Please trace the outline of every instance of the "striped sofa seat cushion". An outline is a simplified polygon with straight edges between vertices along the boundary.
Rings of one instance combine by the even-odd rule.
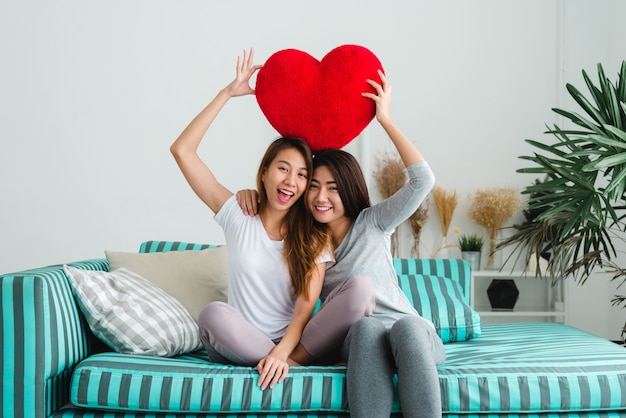
[[[81,408],[67,408],[52,416],[52,418],[349,418],[349,414],[345,413],[309,413],[305,412],[301,413],[261,413],[257,414],[253,413],[228,413],[188,414],[184,413],[178,414],[140,413],[110,412],[100,412],[94,413],[94,411]],[[464,416],[463,418],[480,418],[478,417]],[[395,418],[402,418],[398,415],[391,415]],[[578,418],[578,416],[566,417],[569,418]],[[530,418],[545,418],[543,417],[531,417]],[[601,418],[612,418],[614,417],[603,417]],[[489,417],[479,417],[483,418]]]
[[[446,344],[447,358],[446,363],[438,367],[443,411],[447,416],[490,413],[492,417],[503,416],[514,417],[518,414],[557,414],[536,416],[559,417],[558,413],[569,412],[568,417],[583,417],[587,411],[623,411],[626,415],[626,350],[615,344],[566,325],[552,323],[484,324],[482,337],[468,341]],[[261,413],[346,412],[345,367],[292,367],[286,381],[272,390],[261,391],[255,384],[258,375],[253,368],[219,365],[206,362],[200,353],[172,359],[122,355],[111,353],[95,355],[82,362],[76,369],[71,388],[72,403],[77,406],[125,411],[156,411],[172,413]],[[394,410],[398,411],[397,395]]]
[[[257,385],[258,373],[255,368],[217,364],[204,360],[203,351],[173,358],[165,358],[149,356],[133,356],[114,353],[100,353],[85,360],[76,368],[71,385],[71,401],[74,406],[121,411],[146,411],[176,413],[217,413],[221,412],[248,413],[327,411],[346,412],[345,379],[345,367],[291,367],[287,379],[274,389],[261,390]]]
[[[461,413],[496,412],[501,413],[532,413],[601,411],[606,412],[619,410],[626,417],[626,349],[616,344],[567,325],[555,323],[516,323],[512,324],[484,324],[482,337],[467,342],[446,344],[447,360],[438,368],[441,390],[443,411]]]
[[[309,413],[305,412],[301,413],[271,413],[249,414],[245,413],[237,414],[224,413],[194,414],[172,414],[144,413],[100,412],[96,414],[93,411],[80,408],[65,408],[51,418],[349,418],[350,415],[346,413]],[[535,414],[493,414],[489,413],[481,414],[442,414],[446,418],[624,418],[624,412],[581,412],[577,413],[557,413]],[[402,418],[401,413],[393,413],[390,418]]]

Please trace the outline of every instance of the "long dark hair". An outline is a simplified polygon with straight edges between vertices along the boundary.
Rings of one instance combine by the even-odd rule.
[[[328,248],[329,237],[323,228],[316,226],[311,214],[306,208],[303,194],[288,211],[283,220],[287,231],[284,246],[284,254],[289,270],[293,291],[296,296],[303,295],[308,299],[308,292],[313,270],[317,260],[324,250]],[[305,190],[308,188],[313,170],[312,157],[312,152],[308,143],[302,139],[293,137],[280,137],[271,143],[261,160],[257,174],[257,187],[259,199],[259,214],[266,209],[268,202],[267,193],[262,180],[263,175],[277,156],[280,151],[288,149],[294,149],[300,153],[305,160],[307,171],[307,182]]]
[[[360,166],[353,155],[340,149],[330,148],[322,151],[316,154],[313,159],[313,169],[324,166],[328,168],[337,185],[339,195],[345,210],[345,216],[354,221],[362,210],[371,206],[371,203],[365,179]]]

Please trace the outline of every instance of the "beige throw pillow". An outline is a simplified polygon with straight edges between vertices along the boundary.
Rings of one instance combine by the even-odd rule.
[[[105,251],[106,257],[110,265],[110,270],[125,268],[138,274],[150,281],[175,298],[186,308],[196,322],[200,312],[210,301],[227,301],[227,247],[208,248],[210,249],[146,253],[140,253]]]

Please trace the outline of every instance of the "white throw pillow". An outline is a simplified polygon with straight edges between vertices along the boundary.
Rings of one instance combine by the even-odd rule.
[[[188,311],[194,320],[197,320],[198,314],[209,302],[218,301],[226,302],[228,285],[227,270],[227,248],[223,246],[201,250],[192,250],[146,253],[105,251],[106,257],[110,265],[110,270],[121,268],[126,268],[140,275],[153,283],[178,300]]]
[[[198,326],[180,302],[149,281],[129,270],[122,268],[110,272],[83,270],[63,265],[79,305],[93,333],[115,351],[128,354],[144,354],[171,357],[193,351],[201,348]]]

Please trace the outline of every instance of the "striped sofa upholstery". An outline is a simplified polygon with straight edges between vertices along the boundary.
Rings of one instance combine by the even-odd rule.
[[[442,399],[442,409],[446,414],[491,412],[508,413],[534,413],[565,410],[577,411],[598,410],[609,411],[626,407],[626,349],[562,324],[547,323],[489,325],[481,338],[466,343],[446,345],[448,360],[438,369]],[[131,357],[114,353],[102,353],[90,357],[78,366],[71,388],[72,404],[89,408],[106,408],[120,411],[159,410],[175,413],[231,412],[235,413],[292,412],[300,411],[307,412],[344,413],[348,411],[345,395],[345,367],[292,367],[286,381],[274,390],[261,391],[255,384],[258,375],[253,368],[219,365],[206,362],[202,353],[192,354],[173,359],[146,357]],[[135,397],[123,396],[130,390],[119,391],[120,387],[134,388]],[[399,411],[397,402],[393,410]]]
[[[61,264],[1,276],[0,298],[2,309],[2,327],[0,334],[0,361],[2,369],[2,392],[0,413],[2,417],[49,417],[69,401],[69,388],[72,371],[76,364],[93,353],[98,345],[78,309]],[[108,263],[105,258],[68,264],[78,268],[93,270],[108,270]]]
[[[274,418],[348,417],[345,393],[345,367],[294,367],[287,381],[272,391],[261,392],[254,384],[254,370],[208,363],[200,352],[169,359],[155,357],[122,355],[105,350],[92,335],[78,309],[61,264],[1,276],[0,298],[2,305],[0,337],[2,374],[0,412],[2,417],[100,417],[104,418],[155,417],[239,418],[246,417]],[[560,324],[487,325],[482,336],[474,340],[446,345],[449,360],[439,368],[444,416],[448,418],[592,418],[612,418],[626,416],[626,354],[610,343]],[[457,281],[463,289],[464,297],[469,298],[470,277],[466,263],[459,260],[398,260],[394,262],[398,274],[424,274],[444,276]],[[154,241],[142,244],[141,252],[182,250],[206,248],[195,244]],[[69,264],[82,269],[108,270],[107,259],[95,259]],[[596,358],[605,356],[610,361],[602,361]]]

